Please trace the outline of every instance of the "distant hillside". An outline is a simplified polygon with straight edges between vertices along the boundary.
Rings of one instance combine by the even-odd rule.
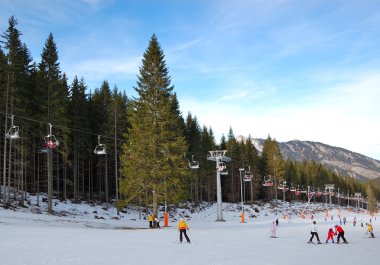
[[[348,176],[362,181],[380,178],[380,161],[368,157],[342,148],[330,146],[322,143],[317,142],[293,140],[294,141],[283,142],[279,142],[281,152],[284,158],[297,161],[313,161],[320,163],[333,170],[339,175]],[[263,147],[264,139],[260,139],[252,138],[251,140],[260,153]],[[247,139],[242,136],[238,136],[237,141],[244,141]]]

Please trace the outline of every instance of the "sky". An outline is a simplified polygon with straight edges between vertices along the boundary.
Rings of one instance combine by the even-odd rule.
[[[221,0],[141,0],[137,1],[99,0],[0,0],[0,31],[5,30],[12,15],[17,19],[22,41],[27,45],[34,60],[38,63],[45,42],[51,31],[57,45],[61,70],[72,80],[74,76],[83,77],[90,91],[98,88],[104,80],[124,91],[131,97],[136,95],[134,90],[143,54],[151,37],[155,33],[164,52],[167,66],[184,116],[189,112],[198,119],[200,126],[212,127],[217,141],[232,128],[235,136],[239,135],[263,138],[270,136],[281,142],[299,140],[315,141],[344,148],[380,160],[380,2],[375,0]]]

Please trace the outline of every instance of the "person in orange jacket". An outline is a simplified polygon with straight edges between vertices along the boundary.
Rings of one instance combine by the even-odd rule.
[[[338,245],[340,242],[340,238],[344,239],[343,240],[343,243],[347,243],[346,244],[348,243],[344,236],[344,231],[342,227],[338,225],[335,225],[335,234],[338,234],[337,241]]]
[[[181,219],[180,217],[180,220],[178,224],[178,229],[180,233],[180,243],[182,243],[183,239],[182,233],[185,237],[188,243],[190,243],[190,240],[188,236],[187,235],[186,231],[190,229],[189,228],[187,224],[182,217]]]
[[[326,242],[327,244],[330,239],[331,239],[333,244],[334,242],[334,236],[335,234],[332,228],[330,228],[328,232],[328,236],[326,240]]]

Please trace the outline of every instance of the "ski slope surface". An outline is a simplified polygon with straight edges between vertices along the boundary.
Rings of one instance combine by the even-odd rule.
[[[346,217],[347,223],[343,226],[349,244],[325,244],[328,229],[339,223],[338,209],[320,204],[311,205],[307,210],[306,219],[301,219],[300,214],[304,204],[290,204],[274,206],[268,204],[245,206],[245,223],[241,223],[241,211],[238,205],[223,203],[223,222],[216,222],[216,205],[209,204],[197,209],[177,209],[170,214],[169,227],[158,229],[149,229],[145,214],[133,209],[128,209],[117,215],[113,206],[91,206],[87,204],[76,204],[55,202],[55,215],[46,215],[44,206],[38,207],[31,206],[15,210],[0,208],[0,265],[32,265],[36,264],[69,265],[113,265],[120,264],[133,265],[138,264],[161,265],[236,264],[284,264],[303,265],[320,264],[371,265],[380,264],[380,238],[368,238],[365,223],[372,221],[375,237],[380,233],[380,222],[366,213],[349,212],[343,207],[340,211],[341,218]],[[191,244],[184,242],[180,245],[177,224],[180,217],[185,218],[190,228],[188,234],[191,240]],[[308,244],[312,220],[311,213],[316,221],[320,238],[324,244]],[[278,217],[277,238],[269,238],[271,223]],[[355,217],[357,221],[356,227],[352,224]],[[283,220],[283,212],[287,214]]]

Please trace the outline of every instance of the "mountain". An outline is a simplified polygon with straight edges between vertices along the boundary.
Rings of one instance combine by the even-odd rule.
[[[288,159],[298,161],[314,161],[321,164],[333,170],[339,175],[348,176],[359,180],[364,181],[380,178],[380,161],[339,147],[336,147],[317,142],[293,140],[294,141],[283,142],[279,142],[280,149],[284,159]],[[263,147],[264,139],[251,138],[251,141],[259,152],[261,152]],[[247,139],[242,136],[238,136],[237,141],[244,141]]]

